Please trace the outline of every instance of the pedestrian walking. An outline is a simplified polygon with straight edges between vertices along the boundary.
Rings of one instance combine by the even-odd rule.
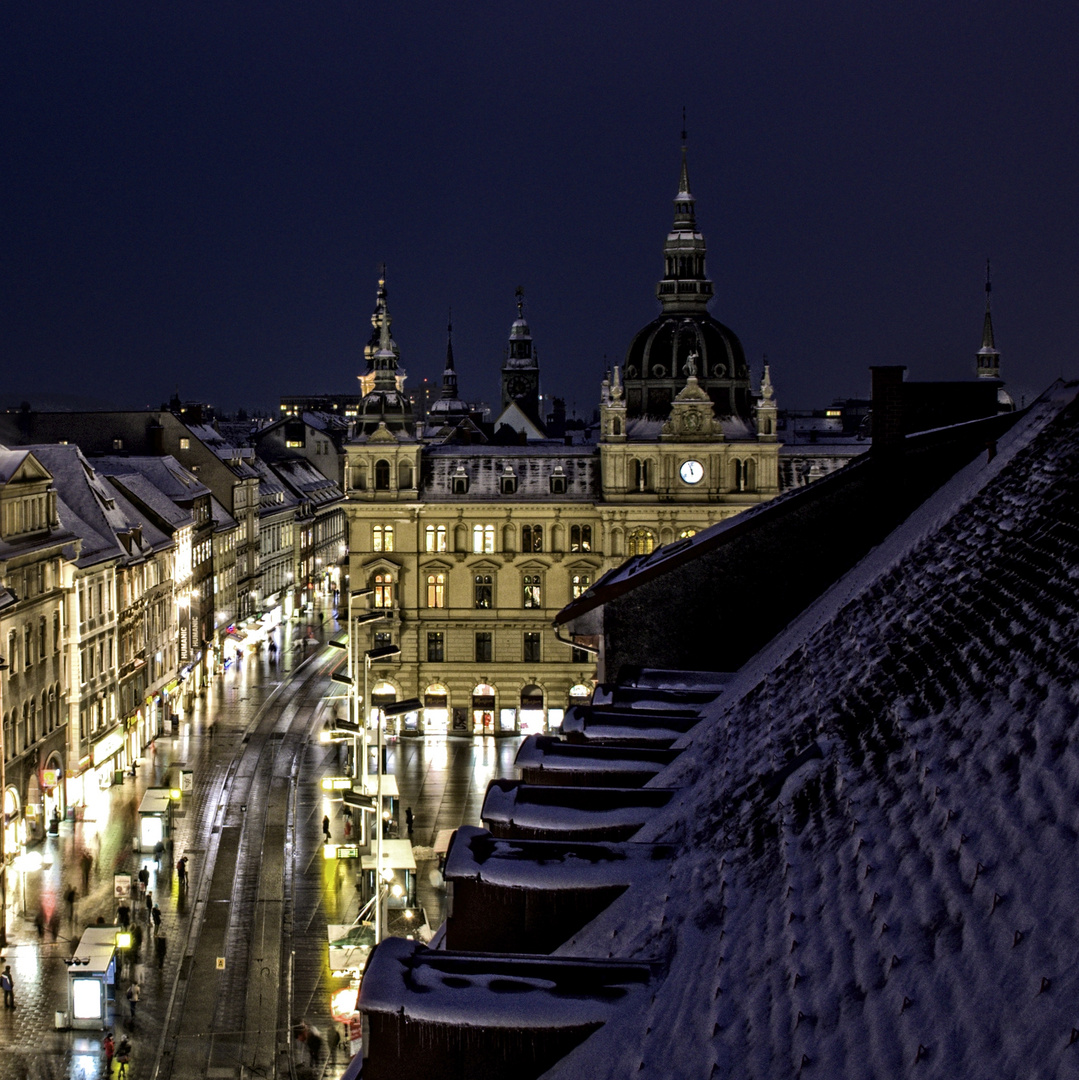
[[[118,1065],[117,1078],[127,1078],[127,1067],[129,1063],[131,1054],[131,1045],[130,1041],[126,1035],[122,1036],[116,1054],[116,1058]]]
[[[155,938],[155,951],[158,969],[162,968],[166,954],[167,944],[165,935],[159,932]]]
[[[411,838],[413,834],[413,828],[414,820],[412,808],[410,806],[406,808],[406,825],[409,838]]]
[[[126,995],[129,1005],[131,1023],[134,1023],[136,1018],[136,1009],[140,996],[140,987],[137,981],[133,981],[129,986]]]
[[[160,869],[161,860],[164,854],[165,847],[163,842],[160,840],[156,842],[153,850],[156,869]]]
[[[84,850],[81,857],[82,881],[84,894],[88,893],[90,877],[94,861],[93,856],[88,850]]]
[[[117,912],[119,924],[123,930],[127,930],[129,926],[131,914],[131,910],[126,902],[121,902]]]
[[[330,821],[328,816],[324,816],[322,824],[322,831],[323,831],[326,843],[330,842],[331,836]]]
[[[329,1050],[329,1063],[331,1067],[336,1067],[337,1059],[337,1054],[341,1041],[341,1037],[336,1025],[332,1022],[330,1028],[327,1038],[327,1043]]]
[[[148,867],[144,864],[140,869],[138,873],[139,891],[140,897],[144,897],[148,888],[149,878],[149,872]]]
[[[45,931],[45,921],[43,911],[39,908],[35,917],[35,926],[38,935],[39,943],[43,942]]]
[[[177,862],[176,867],[180,888],[186,887],[187,882],[187,867],[188,859],[185,854]]]
[[[59,912],[54,907],[54,909],[48,923],[49,929],[53,942],[57,942],[60,920]]]
[[[106,1065],[106,1077],[111,1077],[112,1064],[115,1053],[115,1044],[111,1030],[106,1032],[103,1042],[103,1050],[105,1055]]]
[[[74,914],[75,904],[78,893],[73,885],[68,888],[65,894],[65,899],[69,907],[69,920],[74,930]]]
[[[312,1067],[316,1067],[320,1064],[323,1042],[321,1034],[318,1028],[309,1023],[306,1027],[306,1042],[310,1057],[310,1063]]]
[[[3,992],[3,999],[4,1007],[14,1009],[15,1007],[13,978],[10,965],[6,965],[0,977],[0,988]]]
[[[353,826],[352,821],[352,814],[346,814],[344,824],[344,838],[346,843],[351,839]]]
[[[155,932],[160,929],[161,919],[162,918],[160,909],[158,905],[154,903],[151,914],[155,931]]]
[[[150,922],[152,915],[152,911],[155,905],[154,904],[152,892],[147,891],[145,899],[145,904],[147,915],[147,921]]]

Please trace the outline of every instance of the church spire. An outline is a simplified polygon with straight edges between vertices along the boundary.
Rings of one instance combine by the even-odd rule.
[[[446,365],[444,369],[441,396],[445,400],[456,400],[458,395],[457,378],[455,370],[452,340],[452,310],[448,318],[447,333],[447,348]]]
[[[983,323],[982,346],[976,355],[977,374],[979,378],[994,379],[1000,379],[1000,355],[995,347],[991,313],[991,285],[990,264],[987,258],[986,265],[985,302],[985,311]]]

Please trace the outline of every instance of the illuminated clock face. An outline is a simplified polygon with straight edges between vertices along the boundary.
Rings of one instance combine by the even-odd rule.
[[[690,459],[681,464],[679,471],[682,480],[688,484],[695,484],[701,481],[704,475],[704,470],[702,464],[696,460]]]

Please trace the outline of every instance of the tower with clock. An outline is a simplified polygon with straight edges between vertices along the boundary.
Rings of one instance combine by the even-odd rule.
[[[515,415],[517,410],[534,426],[542,432],[543,422],[540,414],[538,358],[529,326],[523,315],[524,290],[519,286],[516,291],[518,314],[512,325],[501,375],[501,415],[495,426],[505,421],[515,428],[519,421]]]

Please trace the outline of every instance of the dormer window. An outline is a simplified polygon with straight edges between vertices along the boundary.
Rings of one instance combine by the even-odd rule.
[[[469,477],[464,467],[463,463],[459,463],[456,470],[451,476],[451,490],[454,495],[462,495],[467,494],[469,487]]]
[[[549,479],[550,485],[550,493],[557,495],[566,494],[568,481],[562,466],[558,465],[554,469],[552,474]]]
[[[506,466],[500,478],[500,492],[504,495],[511,495],[517,493],[518,480],[513,471],[511,466]]]

